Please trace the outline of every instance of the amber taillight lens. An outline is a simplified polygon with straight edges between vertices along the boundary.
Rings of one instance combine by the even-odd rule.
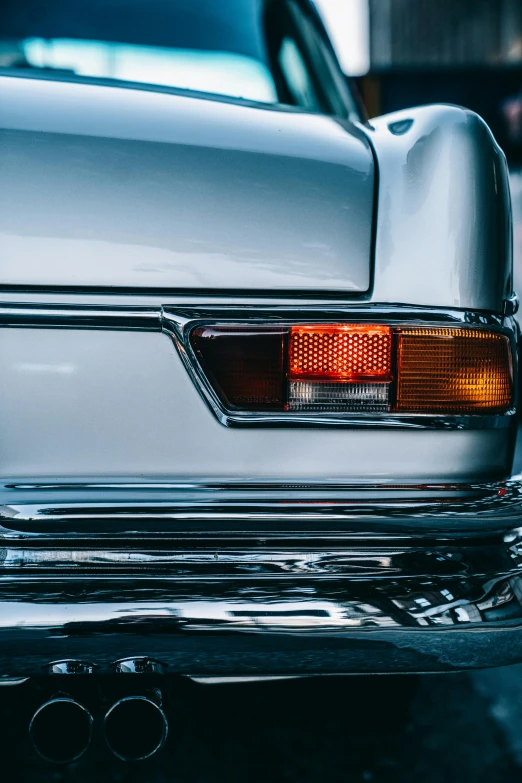
[[[486,412],[493,413],[503,413],[512,406],[512,380],[511,351],[508,337],[502,334],[484,330],[447,328],[429,329],[416,328],[399,329],[398,340],[397,394],[395,411],[470,414]]]
[[[503,414],[513,407],[513,364],[509,337],[500,332],[482,328],[420,327],[391,326],[380,324],[307,324],[278,327],[205,326],[194,329],[190,338],[193,349],[204,373],[226,407],[237,410],[333,413],[381,413],[446,415]]]

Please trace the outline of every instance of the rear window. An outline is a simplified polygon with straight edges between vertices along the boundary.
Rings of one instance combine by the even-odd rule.
[[[63,76],[125,81],[212,93],[261,102],[296,105],[311,111],[329,111],[322,96],[319,80],[299,34],[298,3],[290,0],[4,0],[0,12],[0,67],[31,70]]]

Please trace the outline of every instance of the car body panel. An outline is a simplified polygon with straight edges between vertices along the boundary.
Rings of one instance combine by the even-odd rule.
[[[225,428],[207,407],[183,365],[170,336],[158,332],[102,330],[4,328],[0,344],[3,381],[0,385],[0,475],[10,479],[39,480],[52,477],[70,480],[125,478],[129,482],[159,478],[193,482],[226,481],[318,482],[374,480],[429,481],[460,481],[509,476],[514,443],[509,429],[445,430],[318,427],[314,428]]]
[[[180,94],[164,94],[147,90],[6,77],[0,80],[1,165],[0,170],[0,274],[3,285],[23,285],[208,290],[343,292],[346,296],[368,291],[370,285],[374,178],[373,154],[363,133],[323,116]]]
[[[368,136],[374,146],[379,174],[374,282],[372,301],[401,302],[426,306],[443,306],[499,312],[512,292],[512,247],[511,204],[506,160],[484,121],[473,112],[455,106],[437,105],[402,111],[372,120]]]
[[[6,182],[2,204],[2,282],[7,285],[181,289],[211,292],[234,290],[255,294],[264,291],[358,295],[369,301],[502,312],[503,301],[512,295],[511,210],[505,160],[483,121],[471,112],[452,106],[423,107],[377,119],[369,129],[317,115],[178,95],[17,77],[2,79],[2,176]],[[374,260],[372,254],[374,175],[369,143],[374,149],[379,179]]]

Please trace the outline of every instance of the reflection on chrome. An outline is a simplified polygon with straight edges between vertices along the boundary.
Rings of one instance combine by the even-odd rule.
[[[513,574],[489,580],[428,576],[366,581],[326,580],[316,583],[300,579],[281,580],[263,579],[250,583],[230,581],[222,585],[212,580],[170,583],[164,579],[153,587],[145,583],[114,580],[104,584],[85,582],[81,591],[83,601],[68,600],[66,589],[59,593],[54,582],[40,586],[25,580],[18,585],[19,593],[12,582],[0,603],[1,628],[43,629],[69,638],[136,631],[147,635],[227,630],[237,632],[262,631],[284,633],[304,629],[336,633],[358,628],[403,627],[434,625],[486,624],[508,618],[522,620],[522,576]],[[120,673],[162,673],[163,663],[152,658],[133,656],[110,664]],[[94,665],[71,660],[47,664],[51,673],[85,673],[94,671]],[[77,590],[79,586],[69,582],[68,588]]]
[[[166,740],[168,732],[168,724],[166,716],[161,707],[161,695],[156,689],[147,695],[138,695],[128,696],[118,700],[107,712],[104,719],[104,734],[107,745],[113,754],[118,758],[124,761],[140,761],[150,757],[160,750]]]
[[[91,742],[93,730],[93,719],[91,713],[77,701],[65,694],[59,694],[42,705],[32,717],[29,728],[29,735],[33,746],[36,751],[44,760],[56,763],[69,763],[78,759],[86,752]]]
[[[64,660],[50,662],[45,668],[48,674],[57,675],[78,675],[93,674],[97,667],[94,663],[73,659],[62,659]]]
[[[74,577],[22,576],[0,580],[0,666],[4,674],[32,675],[65,652],[81,658],[87,654],[98,667],[99,674],[114,672],[114,660],[148,657],[170,667],[169,672],[194,676],[239,675],[254,671],[259,675],[278,675],[402,671],[437,671],[502,664],[519,660],[522,654],[522,577],[512,571],[503,577],[430,574],[348,579],[343,576],[270,575],[262,577],[184,578],[91,575]],[[499,564],[498,552],[492,551],[490,565],[494,570]]]
[[[165,666],[161,662],[147,657],[143,656],[141,657],[131,657],[118,660],[113,663],[114,671],[117,674],[163,674],[165,671]]]
[[[328,487],[208,486],[157,484],[127,487],[124,494],[141,500],[124,505],[109,500],[120,493],[120,485],[9,485],[3,494],[18,501],[5,507],[0,537],[0,674],[21,676],[88,664],[97,673],[145,671],[151,661],[173,673],[198,677],[239,676],[254,672],[259,676],[390,671],[436,671],[505,664],[522,659],[522,485],[519,479],[482,485]],[[55,505],[30,504],[32,497],[59,499]],[[97,496],[98,502],[87,504],[85,498]]]

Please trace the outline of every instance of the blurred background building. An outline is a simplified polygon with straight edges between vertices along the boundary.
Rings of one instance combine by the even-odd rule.
[[[434,67],[507,66],[520,63],[522,56],[522,6],[519,0],[369,0],[371,68],[376,69],[400,67]]]
[[[514,217],[515,288],[522,295],[522,0],[316,0],[348,77],[356,82],[369,117],[424,104],[437,102],[458,104],[474,110],[486,120],[506,155],[510,166]]]
[[[476,111],[484,117],[514,164],[522,162],[522,0],[316,0],[328,26],[347,75],[356,79],[370,117],[408,107],[434,102],[448,102],[466,106]]]
[[[522,160],[522,0],[368,0],[369,28],[369,74],[362,80],[361,89],[370,115],[385,113],[409,106],[432,102],[449,102],[467,106],[484,116],[514,165]]]

